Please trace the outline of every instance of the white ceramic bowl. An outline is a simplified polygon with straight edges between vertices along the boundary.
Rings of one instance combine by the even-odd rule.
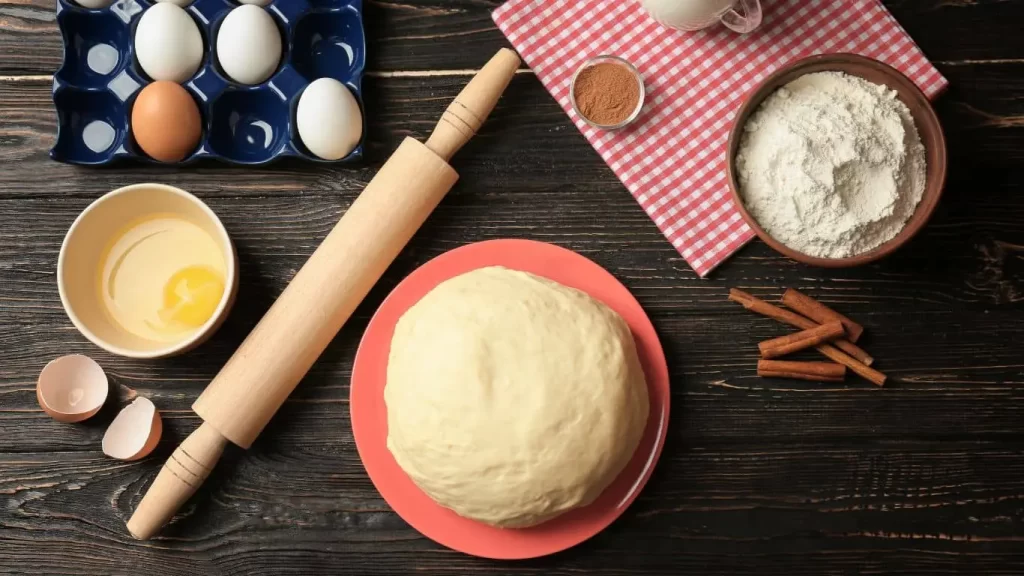
[[[89,341],[114,354],[135,358],[158,358],[180,354],[202,343],[221,325],[234,301],[237,290],[237,256],[232,243],[221,221],[209,207],[195,196],[178,188],[159,184],[136,184],[109,192],[92,203],[79,215],[70,228],[62,244],[57,264],[57,281],[62,304],[73,324]],[[153,214],[177,214],[204,229],[222,250],[226,269],[224,293],[214,313],[206,323],[190,335],[179,341],[169,343],[145,339],[127,331],[112,319],[102,303],[97,273],[104,250],[118,233],[131,221]]]

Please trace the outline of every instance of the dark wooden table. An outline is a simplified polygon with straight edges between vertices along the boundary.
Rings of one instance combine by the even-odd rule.
[[[107,169],[79,169],[48,160],[54,129],[50,76],[62,59],[52,0],[0,0],[0,571],[14,573],[141,574],[400,574],[404,573],[661,574],[1023,574],[1024,570],[1024,260],[1024,0],[887,0],[888,6],[953,84],[937,105],[950,141],[950,181],[936,217],[921,236],[883,263],[849,271],[819,271],[785,260],[756,241],[705,280],[698,280],[528,71],[518,75],[484,131],[455,161],[462,181],[396,262],[251,450],[231,449],[203,491],[159,539],[140,543],[128,537],[123,524],[173,446],[200,423],[188,407],[403,136],[426,136],[443,108],[485,58],[506,43],[488,16],[499,0],[368,1],[369,71],[365,86],[370,127],[367,165],[350,170],[296,163],[255,170],[208,164],[183,170],[136,166]],[[352,442],[347,404],[351,359],[369,316],[396,282],[428,259],[465,243],[500,237],[531,237],[572,248],[604,265],[634,291],[660,332],[672,373],[672,417],[666,449],[648,487],[618,522],[585,544],[550,558],[497,564],[449,551],[420,536],[392,513],[365,475]],[[76,214],[101,193],[144,180],[177,185],[202,196],[224,220],[240,251],[242,289],[231,319],[211,342],[183,358],[154,362],[131,361],[105,354],[76,333],[59,304],[54,272],[59,243]],[[866,345],[894,381],[883,390],[854,379],[845,386],[760,380],[754,376],[755,343],[785,330],[724,300],[729,285],[774,298],[788,285],[804,289],[866,324]],[[116,392],[103,413],[85,425],[57,424],[38,410],[34,379],[47,360],[75,351],[92,355],[109,371]],[[167,431],[155,456],[139,464],[105,458],[98,447],[106,425],[133,391],[151,397],[162,410]]]

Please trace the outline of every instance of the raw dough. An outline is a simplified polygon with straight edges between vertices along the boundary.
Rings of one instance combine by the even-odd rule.
[[[385,391],[389,432],[387,446],[404,472],[435,501],[465,517],[498,526],[519,528],[538,524],[571,509],[590,504],[627,465],[640,441],[649,412],[647,388],[629,327],[614,311],[583,293],[537,276],[497,266],[469,272],[441,283],[400,318],[392,340]]]

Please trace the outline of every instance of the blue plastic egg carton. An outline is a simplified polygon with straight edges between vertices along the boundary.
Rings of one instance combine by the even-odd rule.
[[[279,27],[284,52],[278,69],[268,81],[256,86],[237,84],[220,71],[214,51],[219,24],[238,3],[227,0],[196,0],[184,10],[194,19],[203,37],[205,54],[200,70],[184,84],[194,98],[203,117],[204,132],[199,147],[176,166],[212,157],[231,164],[259,165],[284,157],[296,157],[317,162],[326,162],[308,152],[297,135],[295,117],[299,96],[309,83],[324,76],[336,79],[349,86],[364,111],[361,89],[366,54],[361,0],[276,0],[265,7]],[[57,0],[57,19],[64,43],[64,61],[54,77],[53,98],[58,118],[57,142],[49,153],[54,160],[80,165],[101,165],[127,158],[162,164],[147,157],[133,141],[130,128],[131,109],[137,93],[152,80],[143,72],[135,57],[134,32],[142,13],[152,5],[154,0],[117,0],[105,9],[86,9],[68,0]],[[348,163],[362,158],[363,140],[348,156],[335,162]]]

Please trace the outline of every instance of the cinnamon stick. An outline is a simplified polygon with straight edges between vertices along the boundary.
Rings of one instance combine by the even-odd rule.
[[[874,358],[864,350],[846,339],[838,339],[833,342],[833,345],[841,349],[848,354],[867,366],[871,366],[874,362]]]
[[[731,289],[729,299],[741,304],[747,309],[785,323],[806,329],[813,326],[814,322],[794,313],[780,308],[737,289]],[[843,352],[836,347],[829,344],[820,344],[815,349],[835,362],[843,365],[867,380],[879,386],[883,386],[887,378],[884,374],[871,368],[865,363]]]
[[[790,288],[782,295],[782,303],[797,312],[821,324],[833,321],[838,321],[842,323],[847,333],[847,339],[851,342],[857,342],[864,330],[860,324],[837,312],[795,289]]]
[[[836,321],[827,323],[791,334],[759,343],[759,347],[762,357],[766,359],[776,358],[800,351],[838,338],[846,333],[842,323]]]
[[[884,386],[887,379],[886,375],[868,366],[833,346],[828,344],[822,344],[815,348],[821,353],[835,362],[846,366],[852,371],[867,380],[878,386]]]
[[[801,329],[807,329],[817,327],[817,323],[794,312],[780,308],[757,298],[743,291],[734,288],[730,290],[729,299],[739,303],[749,310]],[[867,352],[845,339],[838,339],[833,344],[858,361],[866,366],[871,366],[875,361]]]
[[[843,380],[846,374],[846,367],[842,365],[828,362],[801,362],[766,360],[758,360],[758,377],[776,377],[831,382],[838,382]]]

